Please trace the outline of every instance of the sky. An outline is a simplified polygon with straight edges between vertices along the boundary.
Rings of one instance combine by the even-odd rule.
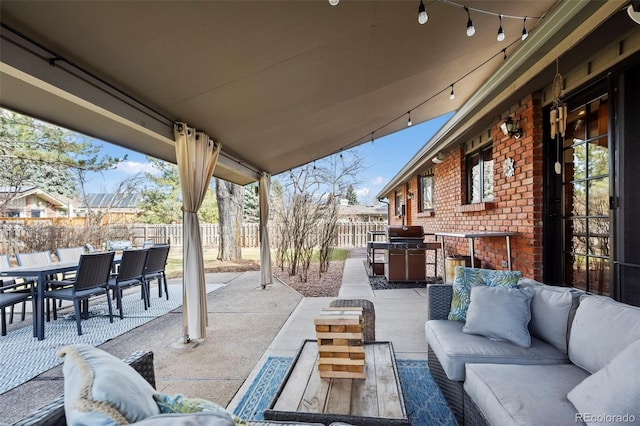
[[[363,161],[362,173],[359,182],[355,187],[359,202],[363,204],[375,204],[375,196],[432,137],[446,122],[454,113],[449,113],[425,122],[411,126],[395,133],[364,144],[359,147],[358,151]],[[89,181],[87,185],[87,192],[91,193],[100,192],[110,192],[114,189],[116,182],[139,173],[157,173],[148,161],[146,156],[102,141],[92,140],[95,144],[101,146],[101,154],[113,156],[121,158],[127,155],[127,159],[119,164],[116,169],[89,176]]]

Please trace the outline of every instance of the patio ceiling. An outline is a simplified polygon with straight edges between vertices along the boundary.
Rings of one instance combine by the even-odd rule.
[[[224,148],[214,175],[243,185],[257,179],[261,171],[275,174],[366,142],[404,128],[409,110],[414,124],[460,108],[503,64],[502,48],[510,55],[519,47],[523,21],[506,18],[501,22],[508,39],[497,42],[498,16],[470,11],[477,34],[468,38],[465,33],[467,14],[463,9],[444,1],[426,1],[429,23],[420,26],[416,20],[419,1],[343,1],[334,8],[326,1],[199,2],[143,1],[112,2],[68,1],[1,1],[0,16],[3,25],[0,49],[0,105],[148,155],[175,163],[172,122],[183,120],[221,142]],[[465,1],[465,6],[515,16],[541,16],[547,14],[556,1],[505,1]],[[455,100],[449,100],[450,85],[455,82]],[[533,29],[539,21],[528,18],[526,28]]]

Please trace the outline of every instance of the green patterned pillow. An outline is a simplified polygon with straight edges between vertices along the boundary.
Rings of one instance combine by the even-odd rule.
[[[466,321],[466,315],[470,302],[470,296],[471,288],[476,285],[499,286],[504,286],[510,288],[516,288],[521,276],[521,271],[505,271],[471,268],[460,266],[455,267],[455,276],[453,284],[453,291],[450,312],[448,316],[448,320]]]
[[[215,413],[228,416],[237,426],[248,425],[247,422],[234,415],[221,406],[211,401],[203,399],[185,397],[184,395],[178,394],[172,396],[158,393],[153,395],[153,397],[157,404],[161,414],[176,413],[193,413],[204,412]]]

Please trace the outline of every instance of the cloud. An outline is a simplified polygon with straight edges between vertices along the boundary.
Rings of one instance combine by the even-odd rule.
[[[153,167],[152,163],[147,163],[132,161],[123,161],[116,166],[115,170],[122,173],[133,175],[140,173],[148,173],[156,175],[160,173],[160,171]]]
[[[365,187],[366,188],[359,188],[355,190],[355,192],[359,199],[362,198],[367,198],[371,192],[370,189]]]
[[[378,176],[374,178],[372,182],[374,185],[381,186],[388,182],[389,180],[388,178],[380,176]]]

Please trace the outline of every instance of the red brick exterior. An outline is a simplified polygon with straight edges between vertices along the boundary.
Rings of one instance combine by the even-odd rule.
[[[517,231],[523,235],[511,238],[513,269],[521,271],[523,276],[542,281],[543,169],[542,106],[538,95],[531,95],[521,101],[519,106],[505,112],[504,117],[510,115],[518,119],[524,135],[518,139],[505,136],[499,128],[499,121],[490,129],[493,142],[494,176],[494,199],[492,203],[476,204],[466,204],[466,186],[465,155],[462,147],[446,152],[444,162],[437,164],[426,164],[425,169],[433,167],[434,175],[434,212],[418,213],[418,176],[413,177],[398,188],[403,190],[403,195],[406,200],[407,182],[409,192],[415,194],[407,203],[408,209],[405,224],[423,225],[425,232],[499,231]],[[475,240],[475,261],[480,261],[483,268],[503,269],[502,262],[507,260],[505,238],[480,238]],[[446,238],[446,256],[456,254],[469,255],[469,248],[467,239]],[[503,161],[508,158],[513,158],[515,171],[513,177],[506,177],[503,172]],[[391,192],[388,196],[391,212],[395,212],[395,195]],[[402,218],[391,214],[389,220],[390,224],[401,224]]]

